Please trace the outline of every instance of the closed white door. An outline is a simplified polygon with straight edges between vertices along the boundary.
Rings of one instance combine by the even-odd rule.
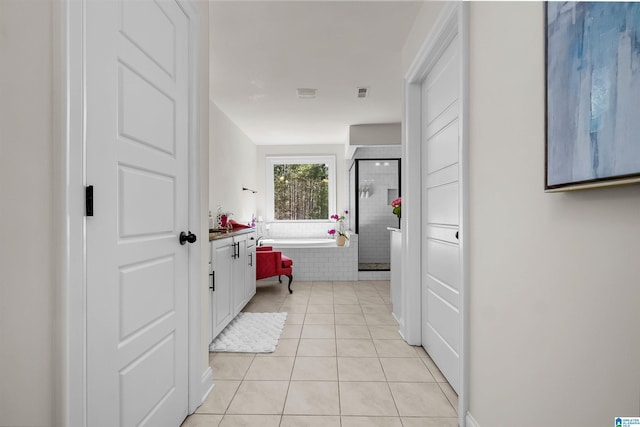
[[[422,193],[424,222],[422,244],[423,261],[422,286],[422,344],[454,389],[458,392],[460,380],[460,328],[461,320],[459,294],[461,283],[461,270],[458,228],[460,223],[459,148],[459,81],[460,77],[459,40],[455,37],[427,75],[422,84]]]
[[[94,187],[94,216],[86,219],[86,268],[87,415],[89,427],[140,426],[179,426],[188,411],[188,269],[189,245],[179,244],[179,233],[188,229],[188,128],[189,46],[187,17],[175,1],[147,1],[87,0],[85,9],[86,181]]]
[[[247,250],[247,245],[246,236],[241,236],[234,240],[235,250],[232,266],[232,276],[233,311],[234,316],[238,314],[244,306],[246,302],[246,281],[245,274],[248,270],[247,259],[248,261]]]
[[[247,252],[247,268],[245,274],[245,299],[248,303],[256,293],[256,250],[254,242],[256,238],[252,235],[249,239],[248,243]]]
[[[223,239],[225,240],[214,242],[211,246],[211,254],[213,274],[212,281],[214,290],[211,295],[212,322],[211,335],[211,342],[215,338],[234,317],[232,298],[232,278],[233,256],[235,247],[232,243],[232,239]]]

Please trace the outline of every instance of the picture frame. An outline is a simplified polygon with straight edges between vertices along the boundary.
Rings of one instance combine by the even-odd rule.
[[[640,3],[586,2],[545,2],[545,73],[546,85],[545,192],[566,191],[640,182]]]

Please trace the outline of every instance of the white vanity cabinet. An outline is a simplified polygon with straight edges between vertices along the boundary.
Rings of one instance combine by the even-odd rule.
[[[211,241],[211,253],[210,292],[211,302],[210,306],[211,312],[211,333],[210,342],[218,335],[234,317],[232,303],[232,261],[233,247],[231,239],[224,239]]]
[[[229,233],[211,240],[211,266],[210,279],[211,301],[210,305],[211,311],[211,327],[210,340],[212,341],[244,307],[255,294],[255,231],[249,230],[236,233]]]

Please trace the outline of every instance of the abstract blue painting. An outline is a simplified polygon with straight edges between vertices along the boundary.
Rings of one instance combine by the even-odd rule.
[[[546,168],[546,190],[555,190],[598,185],[605,183],[613,184],[640,179],[640,3],[588,2],[547,2],[546,7],[546,93],[547,115]]]

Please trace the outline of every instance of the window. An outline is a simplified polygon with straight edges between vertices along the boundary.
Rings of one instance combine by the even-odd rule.
[[[271,220],[307,221],[312,220],[328,220],[331,213],[335,211],[335,156],[307,156],[303,157],[267,157],[267,212]]]

